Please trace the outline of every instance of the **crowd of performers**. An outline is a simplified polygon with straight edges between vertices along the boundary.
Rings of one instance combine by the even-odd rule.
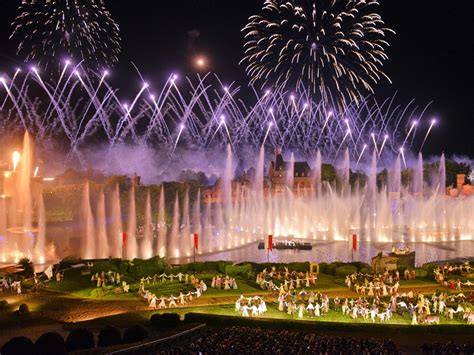
[[[327,295],[311,290],[291,288],[291,281],[285,280],[279,288],[278,301],[278,310],[286,313],[290,316],[299,318],[324,316],[331,309],[355,320],[359,318],[364,319],[370,319],[373,323],[389,321],[394,313],[404,317],[406,313],[410,318],[412,324],[439,324],[441,315],[449,319],[467,320],[468,324],[474,324],[474,314],[467,301],[474,301],[474,296],[471,292],[468,297],[462,292],[449,294],[446,292],[434,293],[430,298],[412,291],[400,293],[400,281],[398,272],[387,272],[380,274],[368,274],[356,273],[346,276],[345,281],[349,289],[357,293],[359,297],[341,299],[337,296],[331,301]],[[260,282],[263,275],[259,275]]]
[[[277,271],[276,267],[272,267],[269,273],[266,268],[256,276],[256,282],[263,290],[277,291],[283,289],[289,291],[306,287],[307,288],[315,285],[317,280],[317,275],[308,271],[304,273],[294,271],[290,272],[288,268],[284,266],[284,271]]]
[[[194,275],[184,274],[180,272],[176,275],[172,274],[168,275],[164,273],[157,278],[153,277],[142,278],[140,281],[138,294],[149,307],[153,309],[160,309],[171,308],[179,306],[183,306],[187,304],[187,302],[192,302],[194,298],[200,298],[204,292],[206,292],[208,288],[204,281],[199,279]],[[177,280],[181,283],[186,284],[191,284],[196,291],[189,291],[185,294],[182,289],[177,297],[172,294],[168,297],[162,296],[159,298],[149,290],[146,289],[146,285],[150,285],[150,283],[156,284],[157,280],[161,280],[162,284],[168,280]]]
[[[235,278],[232,278],[227,275],[225,277],[219,274],[220,275],[214,276],[212,277],[211,284],[211,288],[227,290],[231,290],[232,289],[237,290],[238,286]]]
[[[392,294],[398,293],[400,286],[400,275],[398,271],[393,272],[385,271],[384,273],[374,274],[366,274],[358,272],[346,276],[345,281],[346,286],[351,290],[364,297],[366,296],[370,297],[379,296],[388,296]]]
[[[445,265],[437,267],[433,271],[436,281],[440,284],[453,290],[460,290],[464,288],[469,289],[473,289],[474,284],[468,280],[466,282],[462,282],[459,277],[455,278],[456,276],[460,276],[464,275],[469,274],[474,271],[474,268],[470,266],[467,261],[460,265],[454,265],[447,263]]]
[[[235,303],[235,311],[239,313],[243,317],[256,317],[264,315],[267,311],[267,307],[265,302],[263,298],[258,296],[250,297],[244,297],[242,294]]]
[[[343,314],[350,315],[354,319],[360,316],[367,318],[369,314],[373,322],[377,318],[383,321],[390,320],[392,313],[398,312],[402,317],[408,310],[412,324],[427,323],[439,323],[439,316],[442,315],[452,320],[456,314],[459,319],[465,318],[470,319],[471,309],[462,305],[466,302],[474,300],[474,296],[472,293],[467,296],[462,293],[460,288],[458,293],[449,295],[446,292],[432,295],[431,301],[422,294],[418,294],[412,291],[400,294],[400,276],[398,271],[393,272],[385,271],[384,273],[374,274],[353,273],[353,274],[346,276],[345,282],[349,289],[357,293],[360,297],[355,301],[346,299],[341,308]],[[390,298],[389,302],[380,302],[381,297]],[[372,300],[372,305],[367,302],[366,298]]]
[[[439,324],[441,315],[452,320],[456,314],[459,320],[461,320],[469,317],[472,311],[469,307],[464,307],[464,295],[453,295],[449,296],[445,293],[434,294],[430,297],[426,297],[422,294],[414,293],[412,290],[407,293],[401,293],[392,294],[388,300],[381,300],[380,296],[370,297],[360,297],[356,299],[346,299],[342,301],[337,298],[334,301],[334,308],[341,311],[343,315],[349,316],[353,319],[361,318],[366,319],[370,318],[373,323],[379,320],[383,322],[390,320],[393,314],[398,314],[403,317],[409,313],[412,325],[423,324]],[[449,303],[452,307],[447,306]]]
[[[0,281],[0,291],[3,292],[10,292],[18,295],[19,297],[22,293],[22,284],[21,280],[13,280],[8,277],[3,277]]]
[[[129,293],[130,285],[126,281],[122,280],[122,276],[120,273],[109,270],[108,272],[102,271],[92,275],[91,278],[91,282],[95,284],[97,288],[104,288],[108,286],[117,286],[121,292],[125,293]]]
[[[315,293],[312,289],[309,293],[304,289],[300,291],[292,290],[286,290],[281,286],[278,298],[278,311],[284,312],[293,317],[304,318],[305,314],[311,317],[319,317],[329,312],[329,298],[327,295],[317,292]]]

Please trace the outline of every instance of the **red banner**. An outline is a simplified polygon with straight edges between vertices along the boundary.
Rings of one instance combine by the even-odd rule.
[[[272,251],[273,247],[273,237],[272,235],[268,235],[268,246],[267,246],[269,251]]]
[[[123,248],[126,248],[127,242],[127,234],[128,233],[124,232],[122,234],[122,242]]]
[[[357,251],[357,236],[358,235],[354,234],[352,236],[352,247],[354,251]]]
[[[198,250],[198,244],[199,242],[198,237],[198,233],[194,233],[194,246],[195,250]]]

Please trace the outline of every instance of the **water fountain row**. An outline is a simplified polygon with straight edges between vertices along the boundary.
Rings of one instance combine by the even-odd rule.
[[[13,168],[3,172],[2,181],[3,190],[0,199],[0,262],[18,262],[20,258],[27,257],[41,264],[45,262],[47,258],[53,257],[52,253],[47,251],[46,238],[46,213],[41,188],[42,188],[41,179],[32,171],[33,157],[33,149],[29,134],[25,134],[23,141],[23,152],[20,156],[16,151],[13,155]],[[33,213],[35,209],[37,214],[37,226],[33,227]]]
[[[195,199],[194,206],[190,205],[189,190],[185,193],[181,201],[177,193],[172,203],[169,223],[165,222],[165,203],[163,186],[159,197],[156,230],[153,234],[150,225],[154,221],[149,192],[145,204],[145,226],[143,236],[136,238],[136,215],[134,186],[130,195],[127,244],[124,250],[116,249],[112,255],[130,258],[139,257],[145,258],[155,255],[166,256],[173,259],[188,258],[193,254],[193,234],[199,234],[199,247],[196,253],[203,254],[238,248],[261,240],[270,233],[276,238],[297,238],[315,240],[340,241],[348,240],[351,234],[358,234],[361,239],[370,242],[386,243],[403,241],[408,242],[430,242],[460,240],[473,240],[474,230],[474,198],[456,199],[445,196],[445,168],[444,155],[440,160],[439,169],[431,186],[425,186],[423,174],[423,159],[420,155],[413,174],[413,182],[409,187],[401,184],[401,159],[397,158],[389,172],[387,185],[377,188],[377,154],[373,155],[365,184],[351,186],[349,181],[350,171],[349,153],[345,153],[338,174],[339,185],[331,185],[321,180],[322,156],[317,154],[312,172],[313,183],[311,188],[288,188],[280,193],[269,193],[268,181],[264,177],[264,154],[262,150],[256,163],[255,180],[250,184],[233,183],[233,171],[232,154],[229,147],[224,173],[219,183],[220,199],[217,203],[201,203],[200,191]],[[288,186],[294,183],[294,158],[290,158],[287,179]],[[115,210],[120,210],[118,192],[112,196]],[[89,244],[84,244],[84,256],[93,256],[87,254]],[[102,256],[97,246],[96,257]],[[91,229],[90,238],[95,234]]]
[[[407,187],[402,184],[401,158],[397,158],[389,169],[387,182],[379,189],[377,182],[377,154],[373,152],[365,183],[350,184],[350,165],[349,152],[345,152],[337,173],[338,184],[330,184],[322,180],[322,156],[317,152],[311,173],[311,185],[300,187],[296,181],[293,156],[286,164],[286,187],[276,192],[265,172],[265,155],[262,147],[256,162],[253,182],[234,181],[234,165],[232,151],[228,146],[226,163],[218,188],[220,199],[215,203],[202,203],[199,190],[196,196],[190,196],[189,188],[181,198],[177,192],[170,206],[166,206],[165,189],[161,186],[158,201],[152,202],[149,190],[145,199],[143,226],[137,226],[136,185],[132,184],[129,195],[127,215],[123,215],[118,185],[108,192],[101,186],[93,199],[88,182],[83,186],[79,229],[75,231],[81,245],[77,256],[87,259],[114,257],[133,258],[149,258],[155,255],[176,259],[189,258],[195,252],[199,255],[237,248],[259,241],[270,233],[276,238],[297,238],[314,240],[347,241],[351,234],[358,234],[363,241],[384,243],[399,241],[416,242],[436,242],[456,240],[474,240],[474,198],[448,198],[445,194],[446,177],[444,155],[440,158],[439,169],[430,187],[424,183],[422,154],[414,167],[412,183]],[[0,255],[2,262],[18,261],[21,256],[27,256],[40,263],[53,256],[47,252],[46,214],[41,190],[36,187],[32,169],[32,149],[29,136],[25,134],[23,154],[20,163],[13,170],[4,173],[4,194],[0,200]],[[194,252],[193,234],[199,235],[199,248]],[[33,212],[37,213],[37,227],[33,227]],[[195,197],[192,203],[189,197]]]

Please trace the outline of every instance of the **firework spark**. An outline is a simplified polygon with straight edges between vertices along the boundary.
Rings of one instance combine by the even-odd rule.
[[[291,90],[306,90],[319,95],[321,100],[328,101],[334,95],[340,109],[344,109],[349,102],[359,101],[368,92],[373,92],[373,86],[383,77],[391,81],[382,70],[383,62],[388,59],[384,49],[389,45],[385,38],[392,30],[385,27],[380,15],[372,10],[380,4],[376,0],[265,0],[261,14],[250,17],[249,22],[243,29],[246,41],[245,48],[245,55],[241,62],[245,64],[251,85],[258,84],[264,87],[285,87]]]
[[[129,98],[118,98],[116,94],[119,90],[109,85],[106,72],[101,77],[101,82],[97,85],[83,69],[67,67],[60,82],[35,68],[19,72],[17,76],[6,74],[0,78],[0,102],[4,102],[4,108],[0,112],[0,136],[7,137],[25,129],[34,134],[39,141],[60,142],[61,146],[69,150],[69,156],[81,156],[81,150],[98,141],[103,141],[112,147],[123,144],[134,144],[150,146],[173,152],[189,148],[200,151],[219,149],[230,143],[235,151],[260,148],[263,144],[268,151],[273,151],[276,146],[309,158],[318,150],[326,156],[337,158],[339,152],[349,149],[352,159],[362,161],[370,147],[374,146],[380,160],[398,153],[399,146],[405,146],[408,152],[416,137],[415,130],[407,140],[404,133],[412,124],[413,116],[422,121],[429,106],[419,107],[412,102],[405,106],[392,106],[393,98],[379,102],[371,97],[363,100],[357,105],[350,103],[343,115],[334,109],[334,103],[312,100],[309,93],[302,95],[277,90],[260,94],[256,91],[253,99],[234,84],[225,86],[216,75],[199,75],[195,78],[182,78],[178,83],[172,74],[164,84],[158,86],[145,82],[140,73],[136,91],[132,91]]]
[[[44,67],[54,59],[61,55],[68,56],[78,62],[83,61],[85,67],[89,70],[97,70],[105,66],[109,66],[118,61],[118,56],[121,50],[119,28],[106,8],[103,0],[24,0],[19,8],[20,13],[12,23],[13,31],[10,38],[18,41],[17,53],[24,56],[25,61],[34,61]]]

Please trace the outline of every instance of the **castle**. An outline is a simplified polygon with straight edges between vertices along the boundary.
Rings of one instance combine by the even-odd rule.
[[[446,189],[446,194],[450,197],[457,198],[466,197],[472,195],[474,195],[474,185],[470,184],[466,184],[465,178],[465,174],[457,174],[456,179],[456,187],[451,187],[451,186]]]
[[[264,177],[263,185],[264,195],[273,194],[281,194],[289,187],[294,194],[303,195],[309,195],[313,188],[314,183],[313,178],[312,171],[309,165],[306,161],[294,161],[292,170],[290,162],[284,160],[281,149],[276,149],[274,160],[269,163],[268,175]],[[202,203],[221,203],[223,198],[222,194],[223,180],[219,179],[216,184],[202,191]],[[251,188],[253,183],[250,174],[245,174],[237,180],[232,180],[232,198],[234,201],[240,199],[240,190],[247,188]]]

